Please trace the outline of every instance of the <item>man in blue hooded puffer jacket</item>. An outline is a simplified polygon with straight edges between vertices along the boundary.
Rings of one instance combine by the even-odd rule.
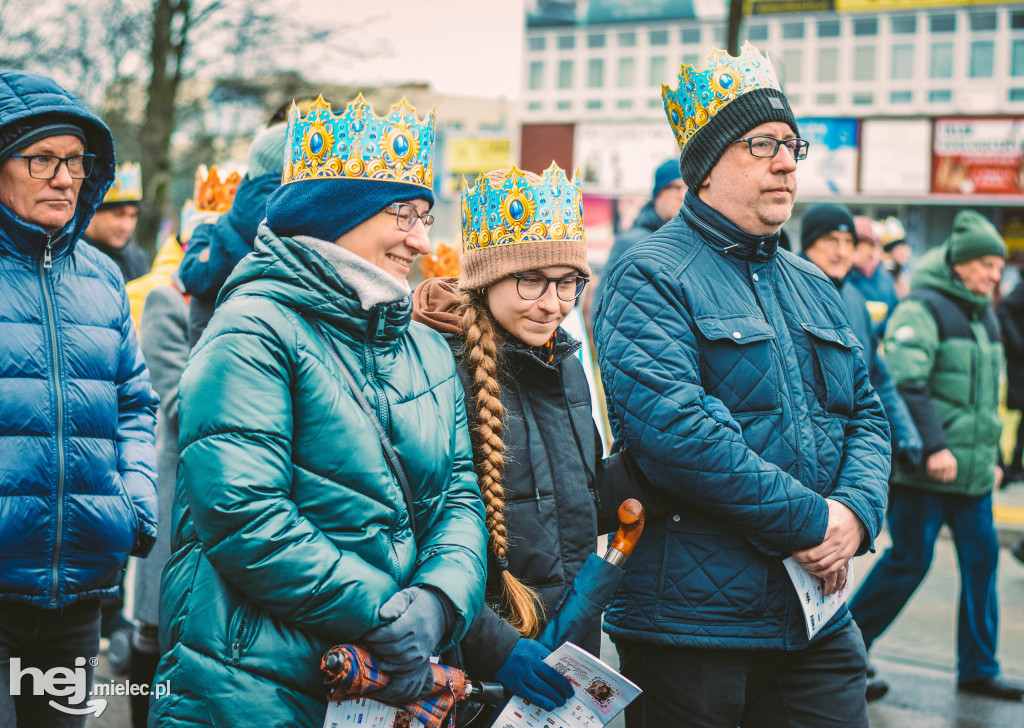
[[[72,711],[84,709],[92,670],[89,659],[98,652],[100,600],[115,597],[128,555],[146,556],[156,535],[154,424],[157,400],[139,349],[120,272],[110,259],[79,239],[116,174],[112,137],[104,124],[50,78],[30,73],[0,70],[0,481],[0,726],[80,726],[86,718],[50,707],[59,702]],[[52,681],[60,692],[47,695],[44,689]]]
[[[669,514],[649,521],[627,565],[625,578],[606,615],[605,628],[618,648],[622,671],[645,691],[627,710],[626,725],[723,728],[867,726],[864,645],[845,605],[809,638],[798,595],[782,561],[789,556],[820,580],[822,593],[829,595],[846,584],[850,558],[869,549],[883,522],[890,465],[889,429],[839,294],[820,269],[778,247],[780,228],[790,216],[796,193],[795,168],[808,149],[768,59],[747,43],[740,59],[715,50],[703,72],[683,66],[678,90],[663,88],[667,114],[681,148],[680,171],[689,188],[679,215],[627,252],[609,273],[595,316],[595,337],[615,438],[627,447],[651,487],[668,496]]]

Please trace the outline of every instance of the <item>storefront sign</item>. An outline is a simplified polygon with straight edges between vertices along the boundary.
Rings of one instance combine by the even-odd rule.
[[[862,122],[860,137],[861,159],[860,192],[865,195],[874,195],[886,193],[898,193],[916,195],[926,195],[930,189],[931,124],[926,119],[907,119],[903,120],[866,120]]]
[[[1024,119],[938,119],[935,124],[932,189],[936,193],[983,194],[1015,194],[1024,192]]]

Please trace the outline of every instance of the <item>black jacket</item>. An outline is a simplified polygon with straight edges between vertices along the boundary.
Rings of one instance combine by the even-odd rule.
[[[83,239],[91,245],[109,257],[117,266],[120,270],[125,283],[132,281],[150,272],[150,264],[149,257],[143,249],[131,240],[121,248],[113,248],[93,240],[83,234]]]
[[[1007,367],[1007,406],[1012,409],[1024,410],[1024,279],[996,306],[1003,340]]]

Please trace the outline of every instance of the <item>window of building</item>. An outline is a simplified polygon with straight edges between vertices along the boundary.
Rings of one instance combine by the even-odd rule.
[[[890,93],[890,103],[896,104],[911,103],[913,98],[913,92],[909,90],[902,90],[900,91],[894,91]]]
[[[713,42],[715,47],[724,48],[726,37],[726,25],[719,25],[711,28]]]
[[[1024,29],[1024,12],[1012,12],[1010,15],[1010,27],[1014,30],[1019,30]]]
[[[557,110],[562,111],[571,110],[572,106],[572,102],[567,100],[559,100],[556,106]]]
[[[1011,52],[1011,61],[1010,68],[1011,76],[1019,77],[1024,75],[1024,39],[1020,39],[1012,41]]]
[[[602,100],[597,99],[593,99],[586,102],[586,110],[599,110],[602,108],[603,104]]]
[[[662,108],[663,104],[662,100],[659,96],[659,98],[648,98],[648,108]]]
[[[782,24],[782,38],[788,40],[804,38],[804,29],[805,27],[803,22],[789,22]]]
[[[834,48],[821,48],[818,53],[817,81],[822,82],[834,82],[838,80],[838,50]]]
[[[970,48],[970,59],[969,76],[972,78],[992,78],[994,71],[994,53],[995,49],[993,41],[972,41]]]
[[[703,61],[702,57],[698,54],[683,54],[681,61],[681,63],[692,67],[698,67],[699,65],[703,65]]]
[[[839,37],[840,33],[840,20],[820,20],[817,24],[817,34],[819,38],[830,38]]]
[[[543,36],[534,36],[529,38],[528,43],[528,47],[530,51],[543,51],[546,46],[546,38]]]
[[[747,27],[747,39],[753,42],[768,40],[769,34],[768,26],[763,24],[756,24]]]
[[[832,93],[823,93],[821,94],[817,94],[815,100],[817,105],[822,106],[834,106],[837,101],[836,94]]]
[[[588,61],[587,88],[602,88],[604,84],[603,77],[604,63],[603,59],[591,59]]]
[[[1009,101],[1014,102],[1024,102],[1024,88],[1011,88],[1008,93],[1008,97]]]
[[[997,29],[997,16],[995,12],[975,12],[970,14],[970,26],[971,30],[980,32],[987,31],[993,31]]]
[[[952,99],[952,94],[951,90],[945,89],[940,90],[933,90],[929,92],[929,103],[949,103]]]
[[[601,48],[605,47],[606,41],[605,33],[593,33],[587,35],[587,48]]]
[[[878,34],[878,19],[875,17],[855,17],[853,20],[853,32],[854,36],[874,36]]]
[[[956,31],[956,16],[952,14],[934,14],[930,16],[930,29],[932,33],[951,33]]]
[[[873,104],[873,93],[869,92],[859,92],[852,95],[852,103],[855,105],[869,105]]]
[[[666,77],[667,59],[665,56],[652,56],[649,60],[649,70],[648,85],[652,87],[659,87],[664,81]]]
[[[701,30],[698,26],[697,28],[684,28],[681,30],[680,37],[681,43],[685,45],[693,45],[700,44],[701,40]]]
[[[785,79],[787,84],[798,83],[802,82],[802,49],[797,48],[784,49],[781,55],[782,66]]]
[[[540,90],[543,86],[543,71],[544,65],[543,61],[532,61],[529,65],[529,90]]]
[[[875,68],[876,48],[873,46],[862,46],[854,48],[854,81],[871,81],[875,79]]]
[[[563,35],[558,37],[557,44],[558,49],[563,50],[570,50],[575,48],[575,41],[576,39],[574,35]]]
[[[943,43],[933,43],[931,47],[931,58],[930,77],[934,79],[941,79],[952,78],[953,74],[953,43],[941,42]]]
[[[632,47],[636,45],[636,33],[633,31],[626,31],[617,33],[617,41],[619,46],[624,47]]]
[[[532,101],[528,103],[527,107],[529,111],[540,111],[542,108],[542,102],[538,101]]]
[[[798,94],[787,94],[787,98],[791,106],[794,107],[801,105],[801,96]]]
[[[909,16],[893,16],[891,19],[891,30],[894,35],[907,35],[916,33],[916,16],[911,15]]]
[[[630,99],[619,99],[616,105],[618,109],[631,109],[633,106],[633,101]]]
[[[617,84],[619,88],[632,88],[635,84],[635,60],[631,57],[621,57],[618,63],[618,73]]]
[[[648,41],[651,46],[662,46],[668,44],[668,30],[664,29],[650,30],[648,36]]]
[[[563,60],[559,62],[558,69],[558,89],[571,89],[573,86],[573,60]]]
[[[897,80],[910,79],[914,77],[913,71],[914,65],[914,55],[915,49],[912,44],[897,44],[892,47],[892,57],[891,78]]]

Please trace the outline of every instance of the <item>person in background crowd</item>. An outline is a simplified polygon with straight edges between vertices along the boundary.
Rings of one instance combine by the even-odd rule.
[[[651,198],[639,212],[631,228],[621,232],[617,235],[604,269],[610,271],[614,264],[630,247],[661,227],[666,222],[678,214],[687,188],[681,178],[678,159],[668,159],[655,170],[652,194]]]
[[[855,250],[853,266],[848,277],[849,283],[859,290],[866,300],[876,337],[880,340],[884,332],[889,317],[899,301],[891,274],[882,264],[882,242],[880,236],[880,225],[870,218],[862,216],[854,217],[856,228],[857,244]]]
[[[131,239],[136,227],[143,198],[141,182],[141,169],[138,164],[127,163],[117,166],[115,181],[92,217],[82,238],[112,259],[121,272],[124,282],[129,282],[148,273],[150,266],[148,254]]]
[[[265,218],[268,198],[281,186],[281,173],[285,147],[286,124],[276,124],[261,132],[253,141],[249,150],[247,173],[238,186],[230,209],[213,223],[198,226],[193,233],[190,244],[179,269],[179,276],[186,294],[190,295],[189,314],[189,339],[191,348],[195,346],[212,316],[221,287],[237,264],[252,251],[259,225]]]
[[[1005,352],[1007,383],[1006,405],[1008,409],[1020,411],[1024,414],[1024,280],[1020,280],[1011,292],[997,304],[996,310],[1000,325]],[[1024,480],[1024,416],[1022,416],[1018,425],[1011,457],[1004,470],[1004,484],[1012,483]]]
[[[171,556],[162,583],[160,637],[164,651],[154,681],[169,681],[169,695],[151,702],[150,726],[323,726],[326,707],[320,658],[335,644],[357,642],[371,651],[392,681],[372,696],[397,701],[416,699],[433,687],[429,657],[459,642],[483,603],[486,534],[462,392],[450,350],[438,333],[411,321],[412,303],[407,277],[417,255],[429,252],[435,119],[432,113],[421,121],[404,99],[381,118],[360,95],[338,115],[320,98],[304,118],[292,107],[285,144],[283,185],[270,197],[255,252],[241,261],[228,279],[208,328],[190,356],[179,386],[179,465]],[[396,455],[393,462],[384,453],[388,440]]]
[[[645,691],[627,710],[626,726],[692,726],[728,728],[775,725],[867,727],[864,642],[845,605],[809,639],[798,596],[782,559],[790,555],[831,594],[844,586],[850,558],[869,549],[882,526],[890,464],[889,428],[838,291],[816,266],[778,247],[780,227],[789,219],[795,199],[797,164],[809,151],[768,58],[748,43],[739,59],[714,50],[702,72],[683,64],[677,89],[663,88],[666,113],[681,148],[680,168],[688,189],[679,215],[624,254],[610,272],[595,317],[595,339],[613,427],[651,488],[670,498],[670,517],[647,522],[604,623],[619,652],[622,672]]]
[[[1001,479],[999,448],[1001,425],[998,410],[999,381],[1003,357],[997,320],[990,304],[1004,265],[1006,246],[990,221],[971,209],[957,213],[949,239],[923,256],[911,280],[911,293],[895,310],[885,331],[885,352],[890,371],[912,414],[924,444],[924,468],[909,468],[897,461],[892,480],[888,516],[892,545],[878,560],[854,596],[851,608],[869,649],[895,619],[930,569],[936,539],[943,523],[950,527],[958,557],[961,586],[958,631],[958,690],[1016,701],[1024,698],[1024,686],[1002,677],[996,655],[998,624],[996,573],[999,546],[993,520],[992,492]]]
[[[909,294],[913,252],[906,238],[906,232],[898,218],[890,216],[881,223],[881,239],[883,244],[884,260],[884,265],[891,275],[897,296],[901,300]]]
[[[155,458],[153,432],[157,402],[132,324],[122,277],[110,259],[78,240],[115,176],[114,143],[106,126],[65,90],[46,76],[0,69],[0,320],[0,380],[0,444],[3,448],[0,524],[3,566],[0,570],[0,725],[25,727],[85,726],[86,695],[61,692],[35,694],[33,673],[63,670],[68,675],[83,673],[87,685],[92,681],[92,661],[99,650],[101,599],[116,599],[128,554],[146,556],[156,536]]]
[[[485,605],[460,644],[462,660],[473,679],[500,682],[513,693],[549,710],[573,695],[569,681],[542,661],[550,652],[535,639],[589,555],[596,550],[598,530],[611,531],[617,524],[615,509],[630,493],[624,453],[603,460],[603,444],[593,419],[589,386],[576,353],[581,345],[560,327],[589,281],[579,180],[569,181],[554,164],[542,176],[512,168],[479,176],[472,187],[462,184],[463,248],[461,277],[428,279],[415,290],[413,318],[443,333],[455,356],[474,436],[474,458],[486,509],[490,542]],[[581,647],[599,656],[601,631],[597,625]],[[516,218],[514,202],[526,198],[534,203]],[[502,210],[497,233],[487,210]],[[480,244],[481,232],[488,235],[488,245]],[[483,715],[473,725],[488,724]],[[598,503],[606,512],[599,518]]]

